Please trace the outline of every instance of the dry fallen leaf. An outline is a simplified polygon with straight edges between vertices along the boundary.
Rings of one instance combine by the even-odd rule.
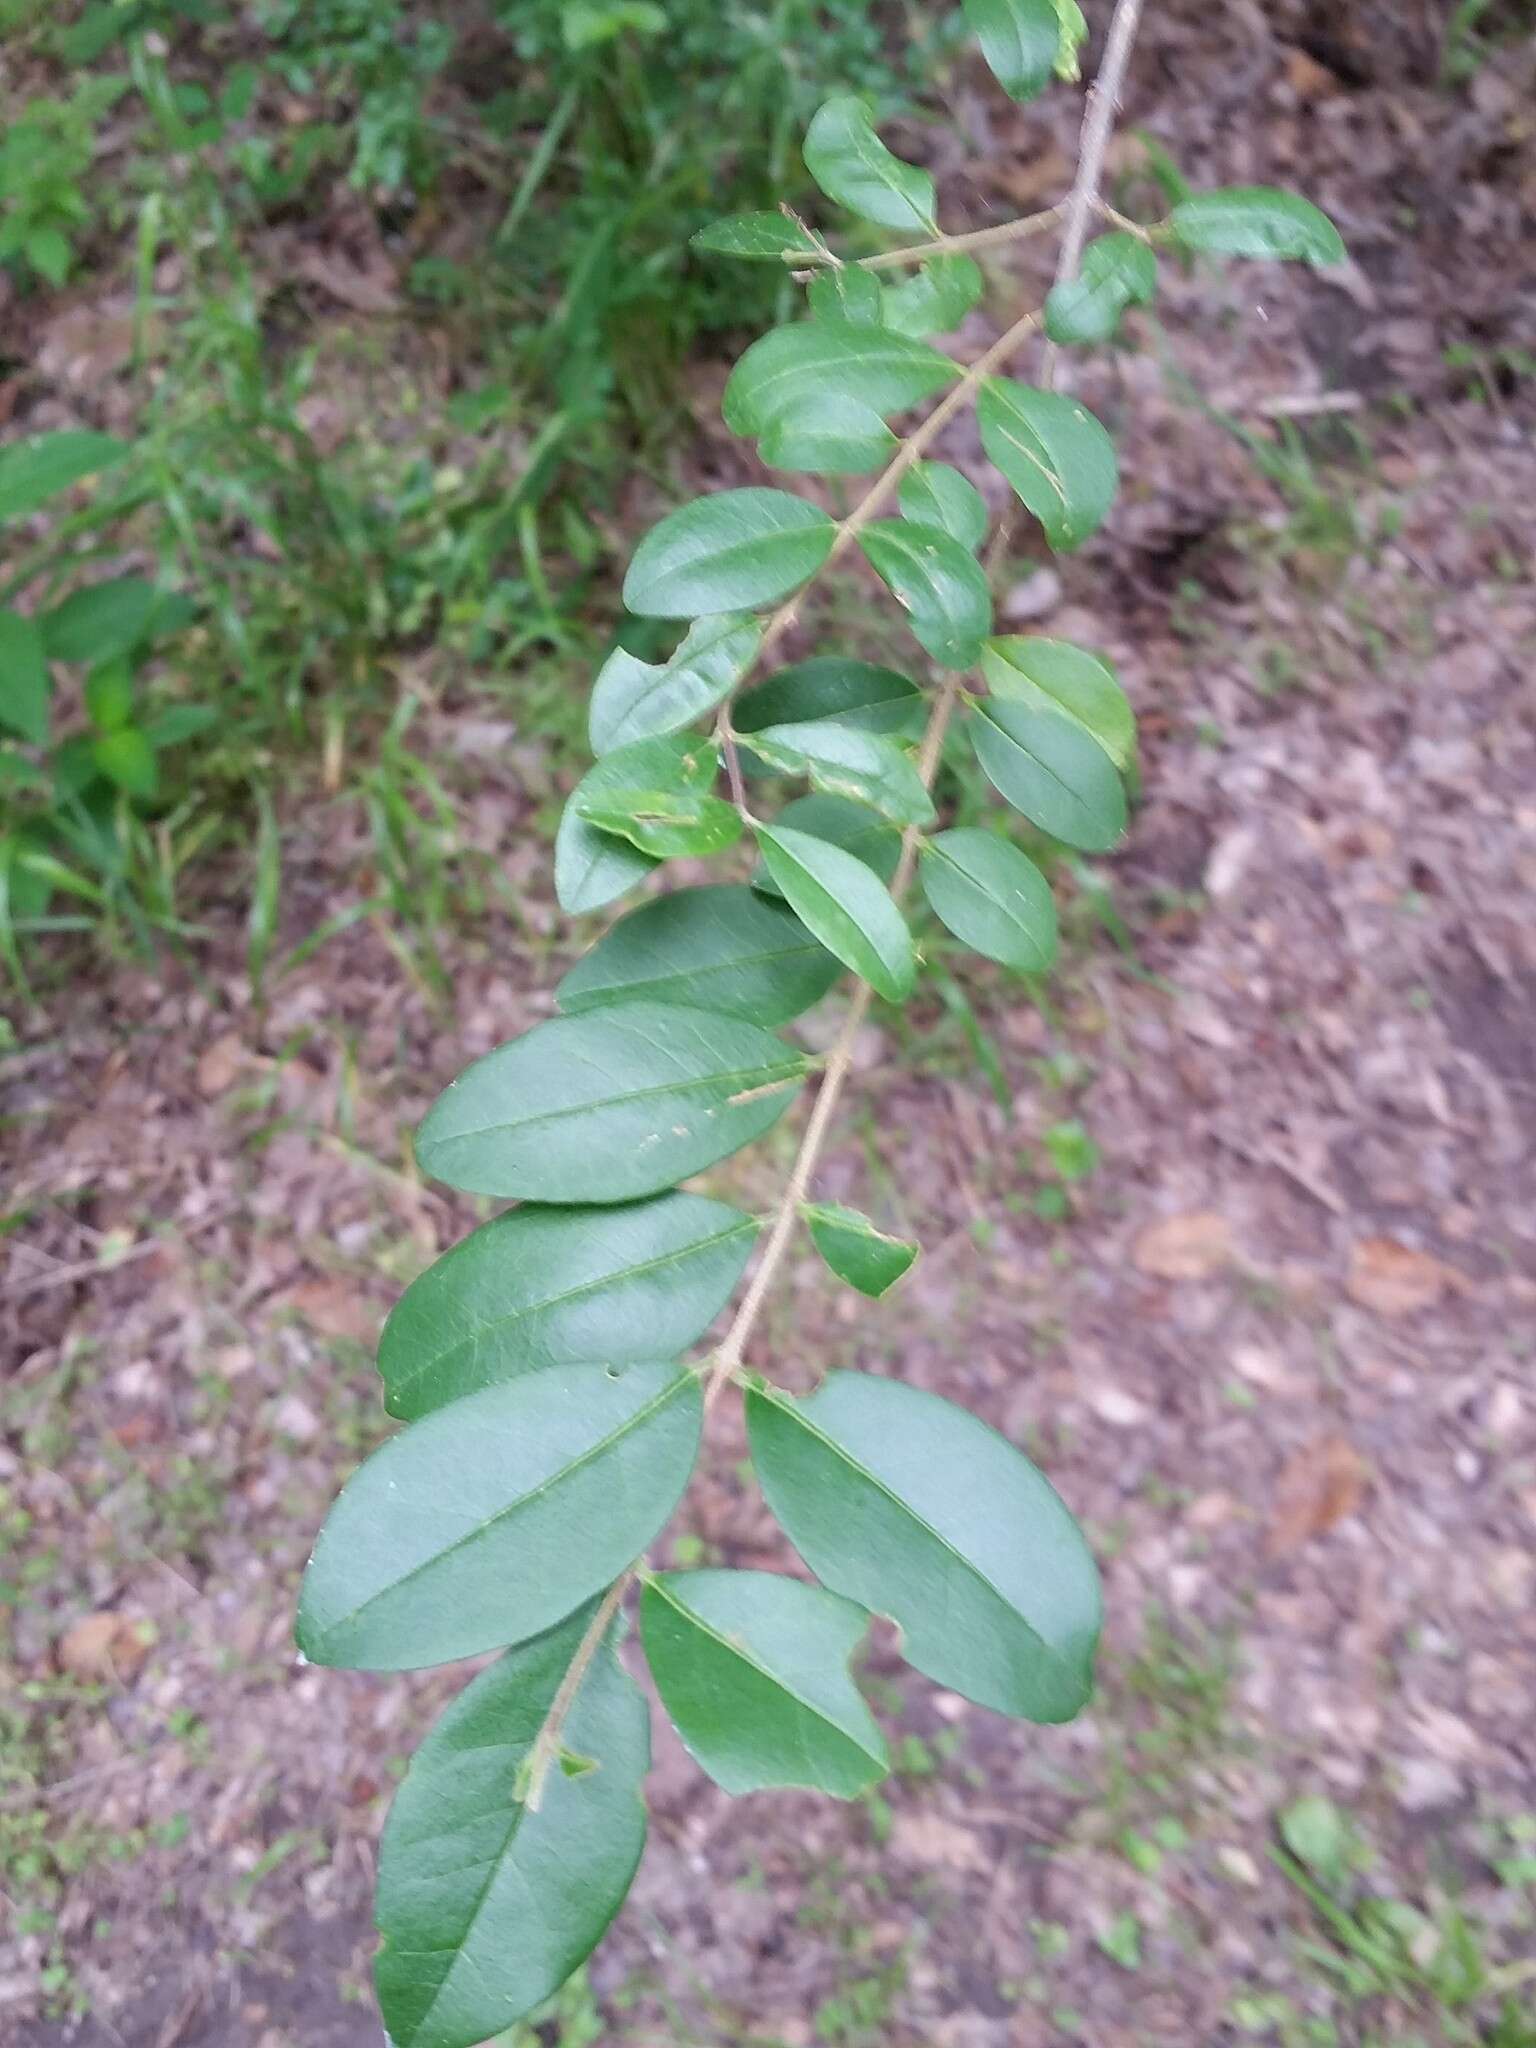
[[[245,1048],[239,1034],[226,1033],[211,1043],[202,1053],[197,1063],[196,1078],[199,1091],[205,1098],[213,1098],[225,1092],[237,1078],[245,1059]]]
[[[1207,1278],[1231,1260],[1233,1249],[1230,1228],[1224,1217],[1210,1210],[1167,1217],[1143,1230],[1134,1244],[1132,1256],[1138,1271],[1161,1279],[1184,1280]]]
[[[925,1868],[944,1867],[960,1870],[976,1867],[985,1860],[985,1848],[974,1830],[938,1814],[929,1812],[909,1812],[896,1815],[891,1844],[899,1857]]]
[[[155,1636],[152,1623],[109,1610],[81,1617],[67,1629],[57,1644],[57,1660],[60,1670],[70,1676],[89,1681],[130,1681],[142,1667]]]
[[[1405,1315],[1434,1305],[1448,1289],[1466,1287],[1465,1276],[1442,1260],[1388,1238],[1366,1238],[1353,1246],[1345,1285],[1351,1300],[1386,1317]]]
[[[1340,1434],[1333,1434],[1315,1439],[1300,1448],[1283,1466],[1275,1485],[1273,1511],[1266,1538],[1266,1553],[1272,1558],[1287,1555],[1355,1512],[1364,1498],[1370,1469],[1352,1443]]]
[[[349,1340],[370,1348],[377,1341],[381,1320],[381,1311],[372,1300],[353,1286],[336,1279],[319,1278],[301,1283],[283,1296],[281,1305],[296,1311],[324,1336]]]

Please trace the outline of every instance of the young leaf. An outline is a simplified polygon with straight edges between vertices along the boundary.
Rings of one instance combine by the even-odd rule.
[[[467,1192],[558,1203],[612,1203],[656,1193],[724,1158],[769,1129],[789,1105],[806,1071],[805,1059],[755,1024],[695,1008],[636,1001],[546,1022],[474,1062],[438,1099],[417,1133],[416,1154],[423,1172]]]
[[[1075,549],[1103,523],[1119,482],[1113,444],[1099,421],[1076,400],[1000,378],[985,380],[977,405],[978,424],[986,453],[1042,526],[1052,547],[1061,552]]]
[[[856,264],[842,264],[834,268],[825,269],[812,279],[807,294],[808,308],[814,318],[847,324],[878,327],[883,324],[885,299],[879,280],[872,272]]]
[[[1138,237],[1119,231],[1094,239],[1084,252],[1078,276],[1056,284],[1047,296],[1044,308],[1044,327],[1049,339],[1064,345],[1095,343],[1111,338],[1127,305],[1150,303],[1155,295],[1157,280],[1156,259],[1150,247]]]
[[[864,553],[906,611],[911,631],[935,662],[962,670],[975,664],[992,623],[990,590],[980,565],[961,543],[941,528],[896,519],[873,522],[858,536]]]
[[[811,1397],[798,1400],[770,1387],[749,1390],[746,1403],[752,1461],[770,1507],[801,1555],[828,1587],[892,1618],[902,1630],[905,1658],[934,1681],[998,1711],[1045,1723],[1070,1719],[1091,1695],[1093,1658],[1102,1619],[1097,1571],[1077,1524],[1047,1481],[1009,1442],[966,1411],[918,1388],[856,1372],[833,1371]]]
[[[764,459],[790,466],[809,467],[803,456],[784,456],[785,445],[799,452],[812,438],[874,446],[874,429],[890,414],[908,409],[955,379],[958,365],[922,340],[839,318],[824,317],[771,330],[748,348],[733,368],[721,407],[726,425],[737,434],[762,438]]]
[[[553,1629],[505,1654],[458,1695],[418,1750],[393,1802],[380,1847],[376,1923],[383,1943],[374,1968],[380,2011],[394,2048],[472,2048],[509,2027],[552,1995],[597,1943],[627,1894],[644,1844],[646,1825],[642,1786],[650,1761],[649,1716],[644,1698],[617,1659],[610,1638],[592,1659],[575,1693],[562,1732],[563,1747],[592,1766],[577,1773],[551,1768],[536,1809],[523,1794],[534,1748],[592,1617],[590,1602]]]
[[[785,596],[821,568],[837,531],[831,517],[818,507],[782,491],[755,487],[725,491],[691,502],[666,517],[642,539],[632,559],[624,585],[624,602],[632,612],[644,616],[687,618],[747,609]]]
[[[48,658],[68,663],[105,663],[129,651],[144,635],[166,595],[141,578],[128,576],[90,585],[71,594],[60,606],[37,621]]]
[[[888,1001],[900,1002],[910,993],[915,979],[915,958],[910,934],[900,911],[877,876],[855,857],[835,845],[804,832],[781,826],[758,826],[757,835],[767,870],[792,908],[821,942]]]
[[[1010,96],[1018,102],[1034,98],[1049,84],[1056,62],[1062,26],[1053,0],[963,0],[965,18],[977,37],[989,69]]]
[[[872,407],[842,391],[830,390],[805,393],[792,408],[786,408],[763,429],[758,440],[758,457],[768,468],[798,471],[814,475],[859,475],[884,465],[897,446],[896,436]]]
[[[703,791],[620,786],[575,799],[579,816],[598,829],[625,838],[645,854],[662,859],[681,856],[706,857],[729,847],[739,839],[744,828],[740,814],[731,803]]]
[[[761,640],[761,625],[754,619],[735,614],[696,620],[673,655],[663,664],[646,663],[619,647],[609,656],[595,682],[589,709],[589,737],[593,753],[600,756],[636,740],[675,733],[689,726],[724,699],[751,666]]]
[[[0,609],[0,725],[16,732],[28,742],[41,747],[47,743],[50,705],[50,682],[41,638],[33,621],[10,609]]]
[[[873,872],[884,883],[889,883],[899,862],[902,834],[865,806],[840,797],[813,794],[792,801],[776,816],[776,829],[788,829],[821,840],[843,850]],[[775,897],[783,893],[764,865],[753,877],[751,885],[755,891]]]
[[[924,724],[924,702],[915,684],[894,670],[850,658],[830,656],[813,658],[779,671],[743,693],[732,703],[731,722],[738,734],[749,735],[769,726],[825,719],[898,738],[916,739]]]
[[[620,1368],[606,1365],[555,1366],[491,1386],[425,1416],[376,1451],[347,1482],[320,1534],[302,1584],[296,1632],[300,1649],[315,1663],[359,1669],[410,1670],[521,1642],[556,1623],[608,1584],[642,1552],[672,1512],[692,1469],[701,1430],[702,1400],[698,1377],[673,1363],[651,1361]]]
[[[903,163],[888,150],[875,133],[869,108],[855,96],[839,96],[824,103],[810,123],[802,150],[807,171],[825,195],[862,219],[900,231],[937,234],[934,179],[925,171]]]
[[[159,790],[159,773],[155,748],[139,728],[125,726],[96,737],[91,743],[91,758],[98,771],[127,795],[146,800],[152,799]]]
[[[972,258],[961,253],[927,259],[914,274],[886,289],[883,295],[883,323],[896,333],[917,336],[955,331],[982,297],[985,283],[981,270]]]
[[[988,641],[982,651],[982,671],[993,694],[1036,710],[1058,712],[1093,736],[1123,774],[1130,771],[1136,754],[1135,716],[1110,664],[1104,658],[1068,642],[1040,636],[1002,636]]]
[[[914,763],[891,738],[832,720],[785,723],[764,728],[752,734],[752,750],[767,767],[786,775],[805,775],[823,792],[866,804],[898,826],[929,824],[936,814],[931,799]]]
[[[17,518],[33,511],[65,489],[124,460],[130,452],[129,445],[114,437],[91,431],[61,431],[32,438],[0,451],[0,521]]]
[[[823,245],[796,221],[782,212],[760,211],[725,217],[694,233],[690,244],[699,250],[746,259],[798,263],[808,255],[815,259],[823,254]]]
[[[93,670],[86,680],[83,694],[86,711],[93,725],[101,732],[115,731],[132,723],[135,706],[135,686],[132,668],[126,659],[120,657]]]
[[[728,1793],[739,1794],[775,1787],[803,1786],[841,1798],[856,1797],[890,1770],[886,1742],[848,1673],[848,1660],[864,1635],[869,1616],[853,1603],[798,1580],[768,1572],[717,1569],[659,1573],[647,1581],[639,1610],[643,1644],[664,1707],[696,1762]]]
[[[1037,867],[1020,851],[994,833],[974,828],[957,828],[937,834],[924,843],[919,877],[930,905],[948,930],[979,954],[1026,973],[1044,973],[1052,963],[1057,948],[1057,919],[1050,887]]]
[[[679,1353],[696,1340],[725,1305],[744,1268],[758,1232],[757,1220],[705,1197],[673,1191],[646,1201],[606,1208],[549,1208],[525,1204],[484,1224],[434,1263],[408,1287],[384,1325],[377,1357],[388,1413],[408,1421],[484,1387],[545,1367],[601,1359],[615,1366]]]
[[[1054,712],[1035,711],[997,696],[980,701],[967,725],[975,753],[988,778],[1009,803],[1053,838],[1087,851],[1105,851],[1115,844],[1126,825],[1125,793],[1119,776],[1102,747],[1080,727]]]
[[[595,763],[578,784],[563,812],[555,843],[555,891],[562,907],[571,915],[600,908],[628,890],[655,868],[657,859],[621,837],[588,821],[588,808],[604,809],[622,791],[643,788],[707,791],[718,771],[718,755],[712,744],[699,737],[674,735],[626,744]]]
[[[801,1204],[801,1211],[818,1252],[834,1274],[866,1296],[878,1299],[908,1271],[919,1253],[917,1244],[879,1232],[867,1216],[840,1204]]]
[[[570,1015],[637,999],[696,1006],[773,1028],[799,1015],[821,999],[843,970],[785,906],[767,901],[743,884],[717,884],[679,890],[647,903],[619,922],[566,976],[556,992],[562,1009]],[[653,1349],[670,1352],[681,1345],[657,1345]]]
[[[941,528],[968,550],[975,552],[985,537],[989,520],[987,505],[976,487],[957,470],[943,463],[921,462],[914,465],[899,486],[898,501],[903,519],[919,524]]]
[[[1336,227],[1318,207],[1298,195],[1267,186],[1234,187],[1197,194],[1176,204],[1168,217],[1167,230],[1175,241],[1192,252],[1255,258],[1303,260],[1315,266],[1345,261],[1346,248]]]

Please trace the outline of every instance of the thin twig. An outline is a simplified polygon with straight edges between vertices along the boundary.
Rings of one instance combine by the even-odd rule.
[[[564,1724],[591,1663],[640,1567],[636,1562],[613,1583],[598,1606],[563,1677],[529,1753],[529,1777],[524,1803],[532,1811],[539,1811],[549,1769],[557,1757]]]
[[[957,235],[940,235],[927,242],[908,245],[861,258],[844,259],[824,245],[818,251],[797,249],[785,252],[785,264],[798,271],[814,265],[845,265],[873,270],[899,267],[925,261],[930,257],[998,246],[1045,232],[1059,220],[1063,209],[1059,204],[1036,213]]]

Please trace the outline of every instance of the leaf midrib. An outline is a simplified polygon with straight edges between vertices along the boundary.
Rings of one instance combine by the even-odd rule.
[[[451,1132],[437,1141],[443,1148],[458,1142],[506,1131],[526,1131],[538,1125],[586,1115],[667,1094],[691,1092],[724,1084],[734,1093],[736,1082],[750,1082],[754,1090],[805,1077],[807,1069],[805,1058],[793,1055],[781,1068],[765,1066],[734,1071],[713,1071],[701,1076],[687,1076],[644,1088],[502,1122]]]

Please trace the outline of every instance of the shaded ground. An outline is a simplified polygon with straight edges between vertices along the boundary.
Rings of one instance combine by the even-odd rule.
[[[1536,777],[1531,396],[1505,364],[1532,312],[1509,287],[1533,229],[1529,70],[1482,74],[1457,98],[1429,91],[1401,10],[1344,13],[1339,30],[1233,7],[1219,26],[1152,20],[1132,109],[1204,177],[1303,182],[1337,213],[1359,263],[1344,279],[1173,278],[1159,310],[1170,353],[1235,420],[1307,419],[1310,441],[1277,487],[1225,424],[1192,408],[1149,344],[1080,380],[1121,438],[1128,489],[1105,537],[1059,570],[1019,565],[1014,615],[1112,652],[1144,718],[1147,794],[1123,856],[1064,881],[1071,947],[1047,1011],[981,970],[955,968],[974,1018],[932,997],[874,1027],[823,1188],[913,1227],[926,1258],[883,1308],[839,1298],[802,1259],[756,1343],[756,1361],[798,1384],[823,1365],[862,1363],[963,1399],[1043,1460],[1105,1560],[1110,1627],[1102,1701],[1071,1729],[1025,1731],[906,1678],[884,1644],[870,1668],[902,1765],[883,1798],[845,1809],[795,1797],[726,1802],[658,1730],[651,1847],[633,1898],[548,2042],[942,2044],[1474,2041],[1529,2047],[1494,1995],[1459,2025],[1439,1943],[1455,1899],[1489,1968],[1533,1958],[1531,1695],[1536,1661],[1536,1387],[1532,1374]],[[536,739],[440,713],[429,741],[463,797],[466,839],[518,888],[523,929],[472,921],[441,938],[455,994],[438,1009],[368,924],[342,935],[251,1007],[233,903],[203,971],[129,972],[26,1026],[5,1071],[12,1156],[2,1333],[11,1356],[0,1466],[15,1611],[0,1810],[12,1919],[0,1972],[0,2039],[267,2048],[377,2040],[366,1988],[373,1844],[393,1777],[453,1678],[381,1679],[298,1669],[289,1637],[296,1574],[338,1478],[382,1432],[369,1351],[388,1301],[470,1214],[412,1176],[405,1134],[446,1077],[542,1014],[570,938],[548,901],[548,771]],[[1350,1984],[1324,1959],[1349,1947],[1269,1856],[1278,1815],[1321,1792],[1378,1851],[1368,1882],[1427,1913],[1399,1968]],[[782,1562],[730,1417],[676,1528],[724,1562]],[[283,911],[289,940],[366,885],[367,847],[296,820]],[[1007,191],[956,185],[956,215],[1028,203],[1062,176],[1036,116],[1016,149],[982,101],[961,105]],[[766,1202],[794,1137],[785,1131],[722,1176]],[[741,481],[743,454],[722,435],[701,444],[708,473]],[[1335,429],[1311,410],[1324,391],[1347,394]]]

